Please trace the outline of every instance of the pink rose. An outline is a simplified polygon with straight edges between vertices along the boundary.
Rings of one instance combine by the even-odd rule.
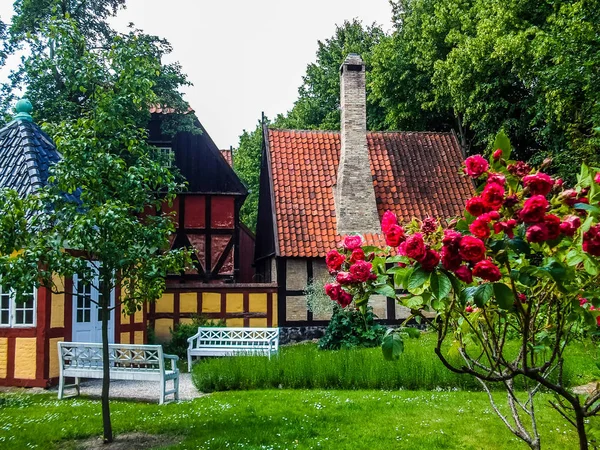
[[[448,246],[442,246],[441,261],[443,266],[446,270],[453,271],[457,270],[462,264],[462,259],[457,251],[452,249]]]
[[[415,233],[407,238],[405,242],[404,249],[405,255],[415,260],[419,261],[425,257],[426,250],[422,234],[420,233]]]
[[[469,229],[473,235],[481,239],[487,239],[490,235],[489,220],[486,220],[485,215],[483,215],[478,218],[474,220],[474,221],[469,227]]]
[[[600,184],[600,172],[599,172],[597,173],[596,174],[594,179],[595,183],[596,183]]]
[[[480,155],[473,155],[465,160],[465,171],[470,177],[477,178],[487,171],[489,167],[489,163]]]
[[[472,273],[471,269],[467,266],[466,265],[462,265],[454,272],[458,279],[468,284],[472,283],[473,280]]]
[[[548,240],[552,240],[558,238],[560,235],[560,229],[561,221],[559,217],[555,215],[551,214],[547,214],[544,218],[544,225],[546,226],[548,234]]]
[[[540,172],[532,175],[528,175],[523,178],[523,182],[524,186],[528,188],[531,195],[541,195],[546,196],[552,189],[554,183],[551,177],[544,173]]]
[[[498,210],[502,205],[504,201],[505,190],[503,186],[497,183],[488,183],[485,187],[481,195],[481,197],[488,210]]]
[[[501,273],[498,267],[494,263],[489,260],[482,260],[475,265],[473,269],[473,275],[482,279],[493,282],[497,281],[501,279]]]
[[[357,261],[365,259],[365,255],[363,250],[361,249],[363,248],[358,248],[353,250],[350,259],[350,263],[353,264]]]
[[[488,173],[487,183],[494,183],[498,184],[502,186],[505,186],[506,181],[506,177],[502,174],[498,173]]]
[[[339,291],[341,291],[337,301],[339,305],[343,308],[347,307],[352,302],[353,298],[353,296],[344,290],[342,289]]]
[[[356,280],[352,273],[346,272],[338,272],[337,276],[336,277],[336,281],[341,285],[345,285],[354,283]]]
[[[452,249],[458,249],[459,244],[462,237],[461,233],[457,231],[449,229],[445,229],[444,232],[444,237],[442,241],[443,245],[451,248]]]
[[[524,205],[522,209],[519,214],[521,219],[526,223],[537,223],[542,221],[544,217],[549,204],[545,197],[542,195],[535,195],[525,201]]]
[[[384,214],[382,218],[381,227],[383,234],[387,234],[391,227],[391,226],[396,225],[398,224],[396,215],[389,210],[387,210]]]
[[[600,256],[600,224],[597,224],[584,233],[583,238],[583,250],[588,253],[594,256]]]
[[[324,286],[326,294],[334,301],[337,301],[342,290],[340,285],[337,283],[329,283]]]
[[[426,234],[428,235],[433,233],[437,230],[438,224],[438,223],[436,219],[431,217],[427,217],[429,218],[424,219],[421,226],[421,231]]]
[[[549,239],[548,229],[545,224],[541,223],[542,224],[537,224],[533,225],[528,228],[526,233],[526,237],[529,242],[538,243],[543,242]]]
[[[502,153],[502,149],[496,149],[493,154],[493,157],[494,161],[498,161],[502,157],[503,151]]]
[[[350,266],[350,272],[358,282],[365,282],[369,280],[371,274],[372,264],[363,260],[361,260]]]
[[[362,246],[362,237],[359,235],[349,235],[344,237],[344,248],[351,251]]]
[[[575,235],[576,231],[581,225],[581,221],[579,217],[575,216],[566,216],[560,226],[560,231],[565,235],[571,237]]]
[[[512,174],[519,177],[523,177],[527,175],[531,171],[531,167],[523,161],[519,161],[513,164],[509,164],[506,169]]]
[[[434,250],[428,249],[424,258],[420,262],[421,266],[424,270],[428,272],[432,272],[436,268],[440,261],[440,257],[438,253]]]

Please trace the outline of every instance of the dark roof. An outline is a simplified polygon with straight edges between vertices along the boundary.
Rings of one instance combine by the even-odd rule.
[[[267,153],[272,180],[278,254],[282,256],[305,257],[322,257],[342,239],[336,232],[336,220],[333,187],[336,183],[340,151],[340,132],[314,131],[303,131],[268,129]],[[375,132],[367,134],[371,171],[380,218],[387,209],[391,210],[403,220],[430,216],[445,218],[459,215],[463,210],[467,199],[475,194],[472,183],[459,173],[463,156],[455,135],[451,133],[409,132]],[[386,245],[382,235],[365,236],[368,244]]]
[[[35,123],[25,120],[15,120],[0,130],[0,188],[7,188],[16,190],[20,195],[24,196],[35,191],[46,184],[48,179],[50,166],[58,162],[61,158],[52,141]]]
[[[220,150],[221,154],[230,167],[233,167],[232,150],[230,149],[222,149]]]

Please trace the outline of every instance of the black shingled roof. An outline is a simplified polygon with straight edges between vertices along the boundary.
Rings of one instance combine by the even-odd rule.
[[[25,120],[15,120],[0,130],[0,188],[14,189],[22,196],[32,193],[47,183],[50,166],[58,162],[61,158],[52,141],[35,123]]]

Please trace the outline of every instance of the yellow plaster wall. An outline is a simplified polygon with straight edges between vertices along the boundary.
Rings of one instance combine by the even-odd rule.
[[[190,324],[194,321],[190,318],[180,318],[179,323],[182,324]]]
[[[256,312],[267,313],[267,293],[249,293],[249,312]]]
[[[173,319],[156,319],[155,324],[155,334],[157,342],[163,343],[165,342],[169,342],[171,339],[170,329],[173,327]]]
[[[49,377],[54,378],[59,376],[59,366],[58,351],[58,347],[57,343],[63,341],[63,338],[53,338],[49,340]]]
[[[8,338],[0,338],[0,378],[7,378],[8,353]]]
[[[180,312],[185,313],[198,313],[197,306],[198,308],[197,299],[197,293],[181,293],[180,296]]]
[[[226,312],[230,313],[237,312],[244,312],[243,303],[243,294],[238,294],[228,293],[226,296]]]
[[[243,327],[244,325],[244,319],[242,318],[233,318],[229,319],[226,319],[226,325],[229,327]]]
[[[118,343],[125,344],[130,344],[130,333],[128,332],[124,332],[120,333],[120,342]]]
[[[217,313],[221,311],[221,294],[215,293],[204,292],[202,295],[202,312],[207,313],[215,312]]]
[[[155,307],[156,312],[172,313],[174,310],[174,294],[164,293],[162,298],[157,301]]]
[[[249,326],[251,327],[262,328],[266,328],[267,326],[267,318],[250,318],[249,321]]]
[[[142,323],[143,321],[143,316],[144,312],[143,307],[144,309],[145,305],[143,305],[141,310],[135,312],[134,317],[134,322],[137,323]]]
[[[63,328],[64,324],[65,298],[65,294],[55,294],[53,293],[51,298],[50,325],[51,328]],[[64,291],[64,287],[63,278],[54,275],[53,280],[57,291]]]
[[[134,344],[144,344],[143,331],[135,331],[134,334]]]
[[[15,338],[15,356],[14,377],[20,379],[35,379],[36,371],[36,338]]]

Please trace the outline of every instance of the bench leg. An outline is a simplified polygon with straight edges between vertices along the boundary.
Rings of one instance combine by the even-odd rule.
[[[58,398],[59,400],[63,399],[64,393],[64,377],[62,376],[60,376],[59,381],[58,394]]]
[[[190,353],[188,351],[188,373],[191,372],[192,361],[192,357]]]
[[[179,377],[178,377],[174,379],[174,388],[175,392],[174,395],[175,401],[179,401]]]
[[[164,404],[165,400],[166,381],[165,380],[163,377],[160,382],[160,392],[159,405],[160,405]]]
[[[80,379],[81,378],[77,377],[75,379],[75,387],[77,392],[77,396],[81,395],[80,394]]]

